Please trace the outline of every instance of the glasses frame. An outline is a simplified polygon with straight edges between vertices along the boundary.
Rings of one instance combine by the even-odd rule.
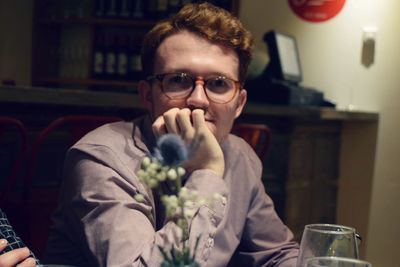
[[[200,81],[199,80],[204,82],[204,84],[203,88],[208,100],[214,103],[223,104],[229,103],[231,101],[235,98],[239,91],[243,89],[243,85],[242,82],[232,79],[222,75],[213,76],[212,78],[216,78],[219,77],[234,82],[235,87],[235,91],[232,97],[228,100],[223,102],[217,101],[214,100],[210,98],[207,92],[206,86],[207,82],[211,79],[197,78],[190,74],[183,72],[172,72],[170,73],[165,73],[152,75],[147,77],[146,80],[149,82],[153,80],[157,80],[159,82],[162,93],[168,98],[172,100],[177,99],[184,99],[190,96],[193,92],[196,86],[196,81]],[[173,74],[182,74],[186,76],[192,78],[193,82],[191,90],[188,95],[187,95],[183,97],[172,97],[167,94],[164,90],[163,81],[164,77],[168,75],[172,75]]]

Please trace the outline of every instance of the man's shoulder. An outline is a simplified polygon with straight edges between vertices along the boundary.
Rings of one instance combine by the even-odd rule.
[[[134,125],[132,121],[119,121],[117,122],[109,123],[101,126],[88,133],[75,144],[75,146],[84,144],[93,145],[97,145],[112,146],[116,144],[127,140],[132,139],[133,125]]]
[[[250,165],[252,169],[253,168],[260,169],[262,168],[262,164],[259,158],[251,146],[242,138],[230,133],[227,139],[222,146],[225,156],[228,162],[235,162],[246,165]]]
[[[140,129],[134,126],[138,124],[139,120],[135,120],[133,121],[122,121],[106,124],[88,133],[75,144],[69,151],[79,151],[94,156],[99,160],[108,159],[111,157],[118,157],[120,160],[125,161],[131,158],[144,154],[143,151],[147,149],[141,140],[135,140],[140,138],[136,138],[135,135],[139,135]],[[136,147],[137,143],[140,143],[142,150]]]

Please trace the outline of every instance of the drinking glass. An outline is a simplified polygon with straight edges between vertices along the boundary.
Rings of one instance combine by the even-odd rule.
[[[355,229],[351,227],[331,224],[312,224],[306,225],[301,239],[299,255],[297,263],[297,267],[304,267],[306,260],[313,257],[328,256],[332,256],[349,258],[353,258],[357,259],[359,257],[356,234]]]
[[[337,257],[317,257],[313,258],[310,258],[306,260],[306,262],[305,267],[372,267],[372,265],[368,262],[356,259]]]

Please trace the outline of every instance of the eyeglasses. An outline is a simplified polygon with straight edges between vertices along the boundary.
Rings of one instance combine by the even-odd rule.
[[[166,73],[147,77],[147,80],[150,81],[155,79],[159,81],[161,85],[161,89],[164,94],[170,99],[183,99],[189,96],[193,91],[196,85],[196,81],[201,80],[204,82],[205,93],[208,99],[213,102],[222,104],[230,102],[236,95],[241,88],[241,83],[232,79],[222,76],[216,76],[210,77],[206,79],[202,79],[196,78],[189,74],[185,73]]]

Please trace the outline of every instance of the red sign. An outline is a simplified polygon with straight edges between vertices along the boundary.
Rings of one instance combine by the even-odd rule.
[[[337,15],[343,7],[345,3],[345,0],[288,0],[290,6],[296,15],[303,19],[307,21],[314,22],[322,22],[330,19]]]

